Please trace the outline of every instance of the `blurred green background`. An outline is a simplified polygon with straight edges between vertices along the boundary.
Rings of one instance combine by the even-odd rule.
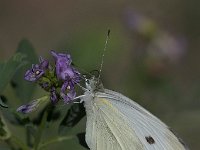
[[[94,70],[99,68],[108,28],[111,29],[110,39],[105,56],[102,74],[102,80],[105,87],[119,92],[133,99],[157,116],[176,131],[184,141],[188,144],[191,149],[198,150],[200,146],[199,140],[200,128],[200,70],[199,66],[200,60],[200,32],[199,28],[200,24],[200,1],[194,0],[162,0],[164,1],[154,0],[147,1],[141,0],[120,0],[98,1],[86,0],[82,1],[48,0],[41,1],[37,0],[31,1],[24,0],[18,1],[4,0],[0,0],[0,60],[6,60],[12,56],[16,50],[20,41],[24,38],[28,39],[36,50],[37,54],[47,58],[51,58],[49,51],[53,49],[62,52],[69,52],[72,56],[74,64],[80,68],[89,71]],[[70,140],[51,145],[51,149],[85,149],[79,145],[77,139]],[[74,134],[85,130],[85,117],[79,124],[74,127],[70,133]],[[26,102],[43,95],[39,87],[31,98]],[[15,94],[10,94],[11,90],[9,85],[3,94],[8,95],[15,101]],[[55,134],[56,124],[45,133],[50,136]],[[17,136],[22,133],[21,128],[17,129],[13,129]],[[17,108],[22,103],[18,102],[14,102],[13,107]],[[0,143],[0,147],[6,147],[4,143]]]

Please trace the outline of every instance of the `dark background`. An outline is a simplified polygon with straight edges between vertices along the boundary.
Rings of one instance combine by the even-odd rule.
[[[157,0],[151,0],[147,1],[141,0],[117,0],[101,1],[83,0],[71,1],[59,0],[55,1],[51,0],[36,0],[32,1],[28,0],[15,1],[7,0],[0,0],[0,59],[5,60],[13,55],[21,39],[26,38],[30,41],[36,50],[38,55],[45,57],[50,58],[49,50],[65,51],[71,53],[74,63],[80,68],[89,71],[99,68],[104,45],[108,28],[111,29],[110,39],[105,56],[102,74],[102,79],[105,87],[119,92],[133,99],[157,116],[176,131],[189,146],[192,149],[199,149],[200,145],[199,141],[200,127],[200,81],[199,77],[200,73],[199,65],[200,61],[199,57],[200,37],[200,1],[194,0],[165,0],[161,1]],[[78,143],[77,139],[74,139],[52,145],[52,149],[58,148],[65,149],[83,149]],[[76,133],[85,129],[85,118],[73,129],[72,133]],[[41,94],[40,89],[34,94],[34,98]],[[5,93],[9,95],[9,86]],[[167,53],[161,54],[162,48]],[[135,20],[135,14],[139,19]]]

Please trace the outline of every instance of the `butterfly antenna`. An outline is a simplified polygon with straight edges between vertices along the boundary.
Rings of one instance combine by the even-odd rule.
[[[107,35],[104,47],[102,57],[101,64],[99,70],[98,82],[99,82],[101,75],[103,65],[104,61],[105,52],[107,48],[107,46],[110,36],[110,29],[108,29]]]

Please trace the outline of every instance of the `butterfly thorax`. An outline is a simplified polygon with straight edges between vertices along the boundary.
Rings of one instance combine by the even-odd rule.
[[[92,112],[93,108],[92,107],[94,106],[95,100],[94,102],[95,98],[96,96],[97,98],[97,93],[100,92],[104,92],[103,84],[102,84],[98,78],[93,77],[89,79],[86,79],[85,85],[86,83],[86,89],[87,89],[84,94],[84,96],[82,100],[83,102],[84,100],[84,105],[87,111],[87,113],[92,113],[93,111]]]

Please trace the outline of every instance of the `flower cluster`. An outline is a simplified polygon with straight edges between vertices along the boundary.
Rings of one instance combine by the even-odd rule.
[[[40,57],[39,62],[39,64],[34,64],[31,69],[27,70],[25,74],[24,79],[31,82],[35,82],[39,84],[42,88],[50,93],[50,99],[53,105],[57,103],[59,99],[63,99],[65,103],[68,103],[72,101],[75,97],[76,96],[75,85],[79,83],[80,81],[80,74],[72,65],[72,60],[70,55],[68,54],[62,53],[58,53],[52,50],[51,53],[54,58],[55,61],[55,65],[51,66],[48,60],[42,59],[44,58]],[[32,112],[32,108],[35,107],[35,103],[29,103],[31,104],[23,105],[16,110],[25,113],[29,112],[30,109]],[[34,106],[30,105],[33,104]]]

